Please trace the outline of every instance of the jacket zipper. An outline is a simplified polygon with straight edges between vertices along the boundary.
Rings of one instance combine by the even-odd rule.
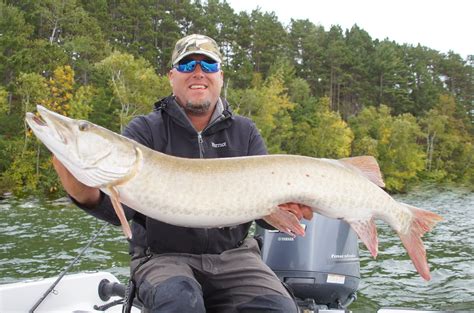
[[[201,159],[204,158],[204,149],[203,144],[202,131],[200,132],[198,132],[198,140],[199,150],[199,154]]]
[[[205,127],[202,131],[198,132],[197,131],[197,136],[199,148],[199,152],[200,158],[204,158],[204,151],[203,138],[202,133],[204,133],[207,129],[220,122],[226,119],[227,117],[223,114],[222,114],[211,123]]]
[[[198,132],[197,131],[197,135],[199,148],[200,159],[204,158],[204,149],[202,133],[206,131],[209,128],[219,122],[224,120],[229,117],[225,116],[227,115],[222,114],[211,123],[205,127],[202,131]],[[206,227],[204,230],[205,234],[204,239],[205,237],[205,245],[204,243],[205,249],[203,250],[207,252],[209,248],[209,231]]]

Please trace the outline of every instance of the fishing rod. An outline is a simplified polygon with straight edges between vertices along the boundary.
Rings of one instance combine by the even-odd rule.
[[[85,252],[92,244],[96,239],[98,236],[105,228],[108,224],[108,222],[105,222],[100,228],[93,236],[86,245],[75,258],[62,272],[56,280],[44,293],[33,306],[29,311],[29,313],[33,313],[38,307],[46,298],[60,281],[72,267],[81,257]]]

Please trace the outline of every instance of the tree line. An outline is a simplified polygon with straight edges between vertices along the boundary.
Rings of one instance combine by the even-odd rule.
[[[338,158],[368,154],[377,157],[389,191],[405,191],[412,184],[421,181],[452,182],[474,186],[474,80],[474,57],[470,55],[465,59],[455,52],[442,53],[424,46],[403,44],[388,40],[372,39],[368,33],[356,25],[345,30],[336,25],[327,29],[308,20],[293,20],[284,26],[273,12],[237,12],[225,1],[153,0],[103,0],[99,1],[71,0],[16,1],[0,1],[0,192],[56,194],[61,191],[46,148],[34,138],[24,122],[25,112],[34,111],[36,104],[41,104],[62,114],[76,118],[86,119],[118,132],[134,116],[149,112],[157,100],[171,93],[166,75],[170,67],[171,52],[176,41],[186,34],[201,33],[213,37],[223,50],[225,80],[223,93],[237,113],[251,117],[259,128],[271,153],[289,153],[319,157]]]

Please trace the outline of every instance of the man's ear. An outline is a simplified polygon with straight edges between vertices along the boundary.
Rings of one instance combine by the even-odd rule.
[[[173,87],[173,72],[171,69],[168,73],[168,77],[169,81],[171,87]]]
[[[222,88],[224,84],[224,72],[222,71],[220,71],[220,87]]]

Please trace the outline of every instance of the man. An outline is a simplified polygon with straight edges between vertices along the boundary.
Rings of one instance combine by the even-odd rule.
[[[167,224],[147,217],[125,206],[127,219],[132,220],[132,239],[130,244],[132,280],[136,287],[139,299],[150,312],[251,312],[297,312],[296,305],[284,287],[270,269],[261,260],[259,248],[255,238],[246,238],[251,223],[215,229],[186,228]],[[232,114],[226,101],[219,97],[223,85],[222,58],[216,42],[207,36],[193,34],[183,38],[177,42],[172,55],[172,68],[168,75],[174,94],[157,102],[153,113],[135,118],[124,131],[124,135],[156,150],[175,156],[193,158],[216,158],[266,154],[266,149],[262,139],[255,126],[249,119]],[[109,198],[98,189],[86,186],[77,181],[55,158],[54,165],[66,190],[76,204],[90,214],[119,226]],[[294,213],[298,219],[304,216],[310,218],[312,213],[307,207],[291,204],[283,204],[284,208]],[[278,225],[278,217],[271,215],[264,218],[273,225]]]

